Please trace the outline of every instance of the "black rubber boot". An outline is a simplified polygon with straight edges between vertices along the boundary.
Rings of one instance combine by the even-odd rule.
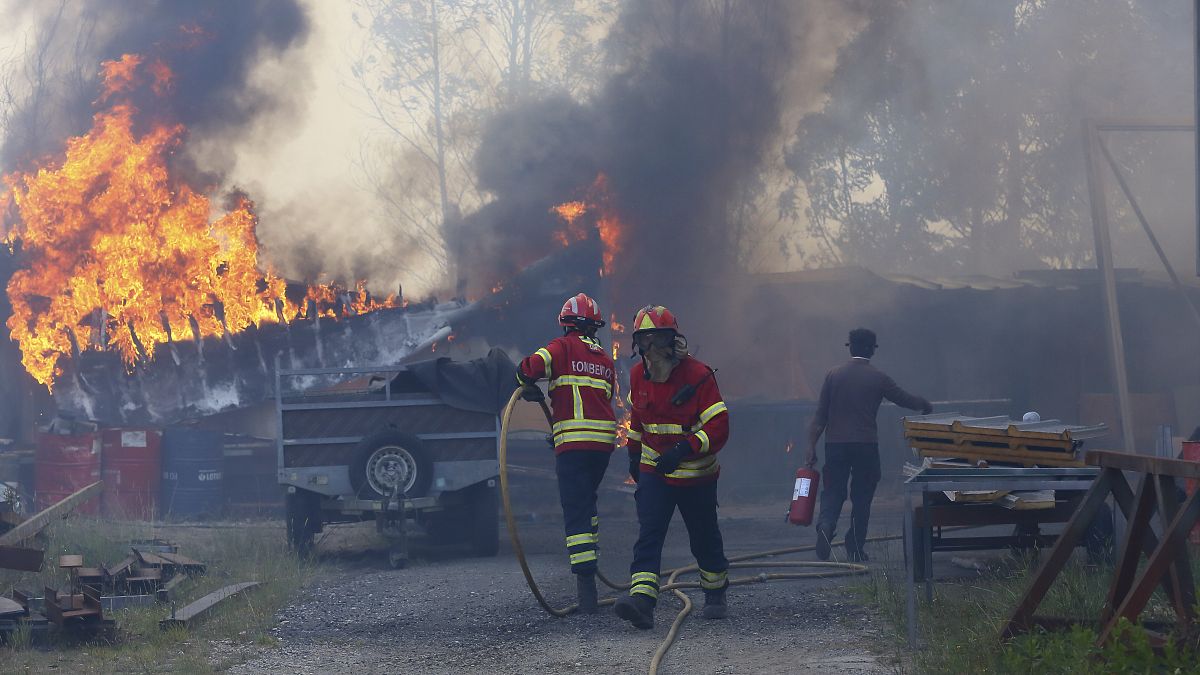
[[[578,612],[582,614],[596,614],[598,610],[598,597],[595,576],[592,574],[576,574],[577,585],[578,607]]]
[[[828,560],[830,556],[833,533],[825,531],[819,524],[816,528],[816,545],[815,550],[817,557],[821,560]]]
[[[647,630],[654,628],[654,614],[655,602],[648,597],[641,593],[633,595],[625,595],[618,599],[614,605],[614,611],[619,618],[629,621],[636,628]]]
[[[706,619],[721,619],[726,618],[727,614],[726,593],[727,586],[714,590],[704,590],[705,604],[703,610],[703,617]]]

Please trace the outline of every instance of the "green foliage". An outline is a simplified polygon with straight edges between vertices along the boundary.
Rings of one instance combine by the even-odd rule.
[[[918,602],[921,649],[910,653],[904,637],[906,599],[901,552],[895,544],[880,551],[870,573],[855,589],[862,601],[877,606],[897,629],[892,646],[901,657],[911,658],[912,671],[923,673],[1048,673],[1068,675],[1098,673],[1200,673],[1200,660],[1191,644],[1173,640],[1156,652],[1144,630],[1123,620],[1104,647],[1096,646],[1100,635],[1091,627],[1077,625],[1065,631],[1035,631],[1004,643],[998,638],[1002,627],[1030,581],[1037,561],[1007,562],[977,578],[938,581],[933,605]],[[1082,622],[1098,616],[1107,594],[1112,568],[1099,568],[1077,563],[1066,566],[1039,609],[1040,615],[1079,618]],[[1146,616],[1172,616],[1159,592],[1145,612]]]
[[[864,28],[839,51],[837,67],[826,88],[827,105],[801,122],[787,158],[796,180],[780,201],[785,213],[808,225],[807,237],[819,243],[823,262],[862,264],[892,271],[996,273],[1045,265],[1078,266],[1091,260],[1090,210],[1084,170],[1081,124],[1084,117],[1188,113],[1190,109],[1190,9],[1186,4],[1136,0],[1109,3],[1102,0],[999,0],[971,3],[905,0],[868,5]],[[1190,190],[1184,170],[1190,160],[1184,137],[1127,133],[1110,141],[1118,160],[1131,170],[1143,204],[1169,200],[1172,190]]]

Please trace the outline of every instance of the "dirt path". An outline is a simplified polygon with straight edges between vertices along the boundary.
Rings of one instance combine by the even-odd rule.
[[[282,613],[275,633],[280,645],[231,670],[236,673],[318,673],[334,671],[362,673],[430,673],[643,672],[681,605],[665,593],[652,631],[635,630],[604,609],[596,616],[549,617],[536,605],[506,542],[497,558],[480,559],[426,549],[404,570],[387,569],[381,555],[349,555],[337,552],[362,547],[370,536],[367,529],[335,531],[320,544],[326,552],[318,578]],[[887,626],[856,603],[846,590],[848,579],[751,584],[730,590],[730,619],[710,622],[690,616],[660,671],[665,673],[887,673],[896,669],[872,651]],[[786,525],[775,507],[723,509],[721,521],[728,555],[810,543],[811,531]],[[522,535],[536,575],[548,596],[565,605],[574,591],[561,546],[561,524],[547,511],[543,520],[522,524]],[[631,514],[602,514],[601,565],[613,579],[623,579],[635,528]],[[691,563],[684,529],[677,516],[665,550],[664,567]]]

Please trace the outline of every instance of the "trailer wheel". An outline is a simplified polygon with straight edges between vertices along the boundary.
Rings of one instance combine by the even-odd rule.
[[[352,486],[360,499],[383,499],[391,496],[392,491],[398,486],[408,498],[424,497],[432,483],[432,463],[426,454],[420,440],[412,435],[389,429],[377,433],[363,440],[355,452],[350,474]]]
[[[286,514],[287,534],[289,546],[300,555],[305,556],[311,554],[313,547],[315,534],[321,530],[320,498],[318,494],[305,490],[298,489],[293,493],[286,494]]]
[[[467,530],[470,549],[473,555],[480,557],[495,557],[499,550],[499,508],[498,491],[494,481],[487,481],[494,484],[481,483],[471,487],[467,509],[468,513]]]

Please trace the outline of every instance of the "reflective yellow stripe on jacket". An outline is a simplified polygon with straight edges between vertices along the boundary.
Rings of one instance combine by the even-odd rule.
[[[677,470],[666,476],[670,478],[695,478],[715,474],[719,469],[719,464],[715,455],[693,460],[681,462]],[[652,466],[657,466],[657,459],[661,454],[643,444],[640,463]]]
[[[608,381],[601,378],[596,378],[588,376],[568,375],[563,375],[551,380],[549,387],[552,390],[562,386],[587,387],[602,389],[611,398],[612,392],[612,388]]]

